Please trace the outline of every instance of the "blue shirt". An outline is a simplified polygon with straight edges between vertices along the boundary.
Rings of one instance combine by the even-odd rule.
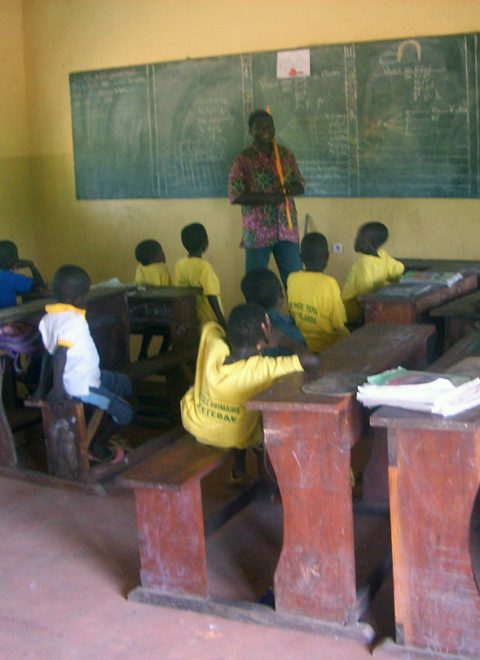
[[[26,293],[32,288],[33,280],[32,278],[9,270],[0,270],[0,308],[10,307],[16,305],[16,293]]]
[[[290,315],[286,315],[273,309],[267,311],[272,326],[296,342],[301,344],[306,347],[306,343],[303,336]],[[283,347],[277,347],[275,348],[269,348],[264,351],[264,355],[275,357],[289,355],[293,352]]]

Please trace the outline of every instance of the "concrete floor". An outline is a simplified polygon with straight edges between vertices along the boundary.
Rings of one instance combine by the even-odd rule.
[[[361,642],[283,629],[266,628],[193,613],[127,602],[125,594],[138,583],[138,565],[133,498],[129,492],[115,492],[106,497],[98,497],[32,485],[24,482],[0,478],[0,578],[1,590],[0,613],[0,656],[1,660],[84,658],[241,659],[318,658],[324,660],[353,660],[370,657],[369,649]],[[244,568],[226,557],[225,537],[215,535],[208,542],[208,553],[212,571],[212,584],[226,595],[232,591],[232,582],[239,581]],[[252,597],[264,586],[254,581],[244,588],[244,597]],[[272,555],[267,544],[262,556]],[[229,533],[242,537],[237,528]]]

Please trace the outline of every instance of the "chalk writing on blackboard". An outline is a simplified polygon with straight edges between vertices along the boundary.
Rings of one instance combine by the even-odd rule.
[[[247,122],[249,113],[256,107],[269,107],[274,117],[278,141],[292,148],[306,181],[306,195],[337,197],[480,197],[480,160],[478,34],[315,47],[310,49],[310,76],[277,78],[277,53],[271,52],[164,63],[70,74],[70,81],[76,189],[78,199],[154,197],[225,197],[229,169],[234,156],[250,142]]]

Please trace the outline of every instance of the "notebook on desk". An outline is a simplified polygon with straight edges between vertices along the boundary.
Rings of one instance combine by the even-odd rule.
[[[389,299],[404,299],[406,300],[415,298],[422,295],[427,294],[436,288],[434,285],[428,283],[426,284],[404,283],[406,284],[393,284],[377,290],[374,293],[360,296],[361,301],[375,295],[376,298]]]
[[[422,270],[420,271],[407,271],[400,279],[400,283],[411,284],[435,284],[443,286],[450,287],[457,282],[464,278],[460,272],[448,272],[446,271],[442,272],[436,271]]]

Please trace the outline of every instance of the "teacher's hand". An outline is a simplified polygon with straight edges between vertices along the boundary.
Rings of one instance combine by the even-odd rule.
[[[271,204],[275,204],[277,205],[282,203],[285,199],[285,195],[283,191],[282,190],[278,190],[270,193],[264,193],[266,200],[265,198],[265,203]]]

